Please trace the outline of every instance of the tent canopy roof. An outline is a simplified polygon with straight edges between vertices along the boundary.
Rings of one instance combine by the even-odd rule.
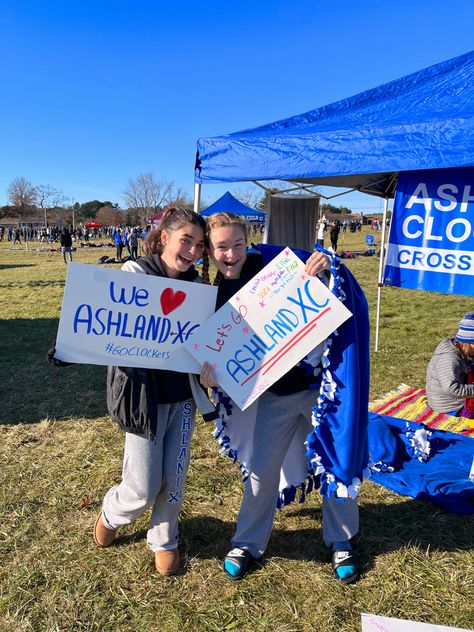
[[[398,172],[474,165],[474,51],[465,54],[346,99],[303,114],[255,128],[220,136],[199,139],[197,147],[195,182],[202,183],[280,179],[294,182],[352,188],[376,195],[393,196]]]
[[[265,212],[259,211],[246,205],[234,197],[230,192],[226,192],[224,195],[211,205],[201,212],[201,215],[206,216],[221,212],[229,212],[249,218],[253,219],[255,221],[265,221]]]

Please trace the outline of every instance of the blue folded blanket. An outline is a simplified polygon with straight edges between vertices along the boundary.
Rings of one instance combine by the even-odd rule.
[[[418,499],[431,501],[449,513],[468,514],[474,513],[474,482],[469,479],[474,456],[474,442],[472,438],[444,431],[434,430],[429,431],[429,446],[422,445],[427,433],[426,428],[420,424],[392,417],[369,413],[369,450],[373,464],[371,480],[394,492]]]

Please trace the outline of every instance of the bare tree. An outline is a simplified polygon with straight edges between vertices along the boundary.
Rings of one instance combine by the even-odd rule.
[[[258,204],[262,197],[262,190],[256,187],[251,189],[237,189],[232,191],[232,195],[240,201],[249,207],[256,208]]]
[[[36,191],[31,182],[23,177],[18,177],[13,180],[10,183],[7,190],[7,194],[11,205],[15,207],[22,212],[32,207],[35,202]]]
[[[179,187],[175,192],[172,200],[170,200],[170,205],[188,209],[191,210],[193,209],[193,199],[189,197],[187,193],[183,188]]]
[[[67,202],[67,198],[59,191],[50,185],[40,185],[35,188],[35,199],[37,206],[43,210],[45,227],[47,226],[47,211],[63,206]]]
[[[174,198],[174,181],[155,180],[153,173],[149,173],[141,174],[135,178],[130,178],[127,186],[123,193],[123,197],[127,207],[137,211],[144,222],[148,215],[157,213]]]
[[[97,211],[95,219],[97,222],[107,226],[117,226],[122,224],[124,219],[124,215],[118,210],[110,206],[104,206]]]

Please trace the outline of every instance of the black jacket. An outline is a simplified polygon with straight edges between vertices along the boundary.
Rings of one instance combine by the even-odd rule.
[[[143,434],[152,440],[156,435],[158,422],[157,411],[158,404],[174,403],[190,399],[193,395],[188,374],[173,371],[137,368],[119,367],[109,367],[107,375],[107,404],[109,413],[113,420],[125,431],[139,434]],[[167,277],[158,254],[140,258],[137,262],[147,273],[157,276]],[[197,271],[193,267],[184,273],[179,275],[179,280],[194,281],[199,277]],[[215,414],[204,415],[205,420],[215,418]]]
[[[69,231],[67,230],[66,230],[61,232],[60,237],[60,246],[63,247],[72,247],[72,237]]]

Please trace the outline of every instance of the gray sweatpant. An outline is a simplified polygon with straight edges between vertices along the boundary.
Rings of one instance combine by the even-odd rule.
[[[250,474],[246,482],[235,535],[232,539],[232,546],[247,549],[254,558],[260,558],[266,549],[271,533],[276,505],[281,467],[289,444],[299,424],[311,418],[311,411],[317,396],[314,391],[304,391],[290,395],[280,396],[267,392],[260,396],[258,403],[257,416],[253,440],[253,455]],[[340,500],[324,498],[322,507],[323,519],[323,539],[328,546],[335,542],[342,542],[351,538],[357,533],[359,526],[359,516],[357,500],[353,499]]]
[[[104,497],[102,509],[104,522],[107,528],[115,529],[133,522],[151,506],[153,506],[147,536],[148,547],[154,552],[163,549],[173,549],[178,547],[178,517],[183,501],[186,476],[189,464],[191,440],[194,427],[196,410],[192,399],[172,404],[162,404],[158,406],[158,426],[156,439],[152,441],[142,435],[126,433],[122,475],[121,483],[111,488]]]

